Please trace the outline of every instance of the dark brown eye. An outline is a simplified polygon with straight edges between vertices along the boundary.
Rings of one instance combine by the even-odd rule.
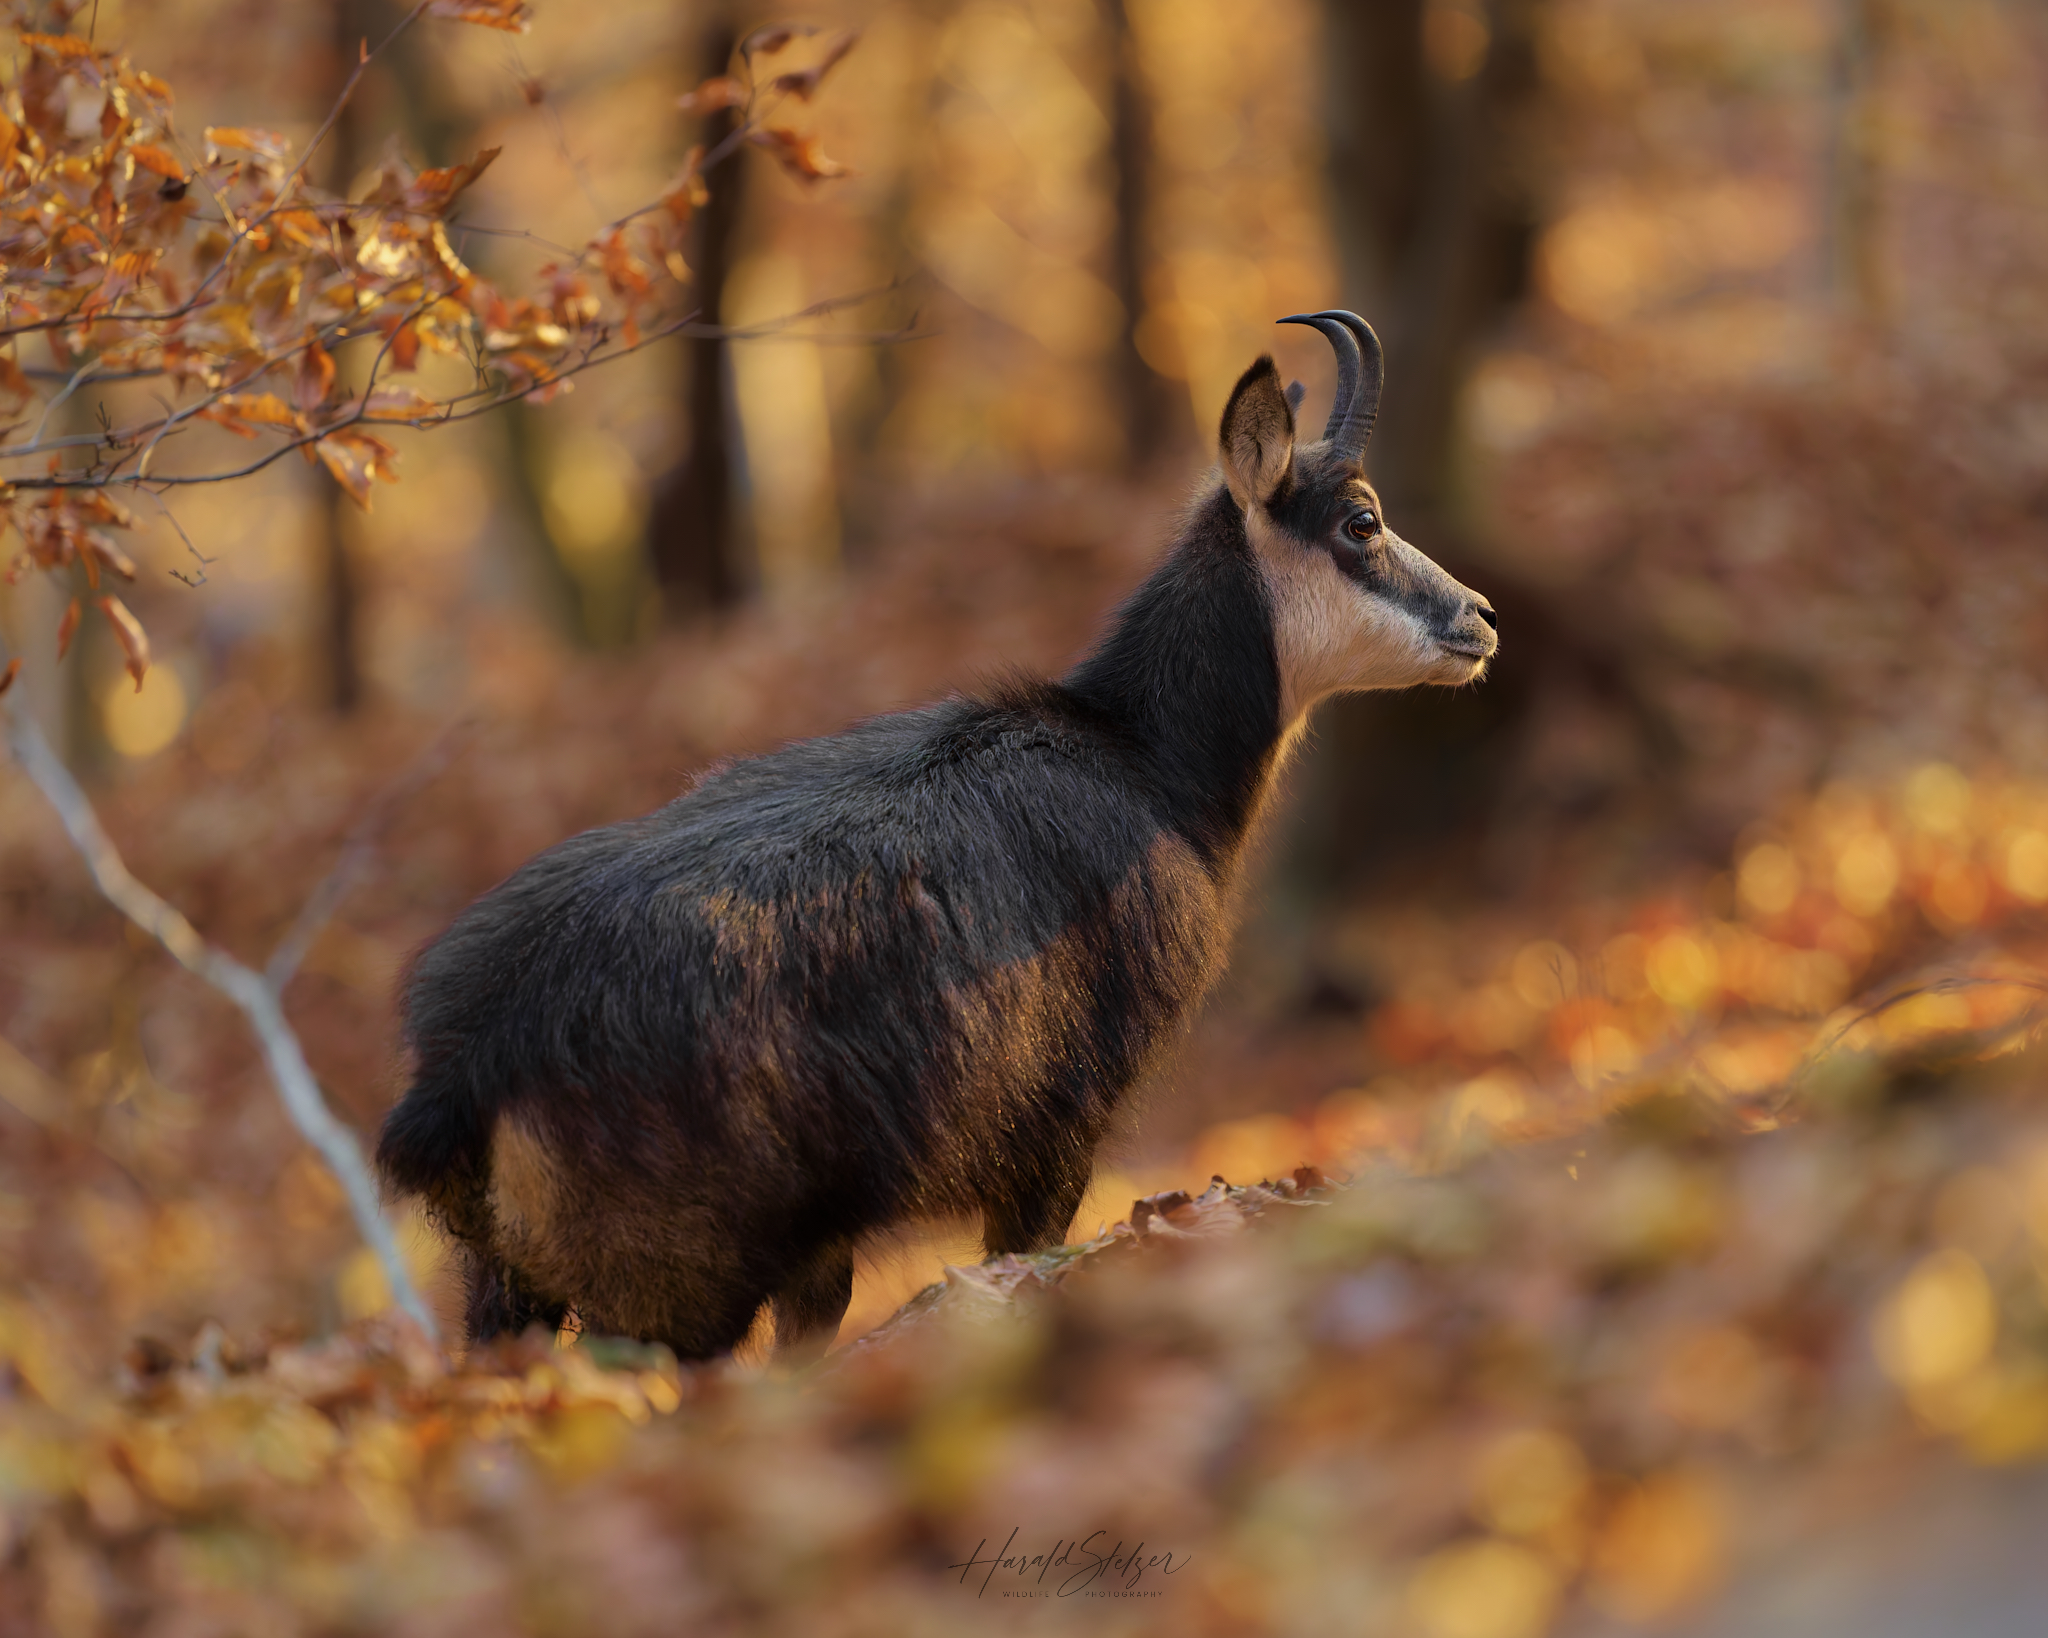
[[[1351,539],[1362,542],[1372,540],[1380,531],[1381,525],[1374,511],[1367,509],[1356,513],[1346,522],[1345,531]]]

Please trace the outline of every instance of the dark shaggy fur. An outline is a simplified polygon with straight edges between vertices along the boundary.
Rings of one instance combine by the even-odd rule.
[[[417,1078],[384,1127],[377,1164],[396,1191],[424,1197],[462,1244],[470,1263],[471,1336],[560,1321],[572,1304],[588,1329],[662,1340],[688,1359],[729,1350],[772,1301],[779,1337],[828,1339],[848,1301],[855,1242],[904,1219],[979,1211],[992,1252],[1057,1244],[1077,1208],[1114,1109],[1209,985],[1225,954],[1227,890],[1277,751],[1282,706],[1270,608],[1236,503],[1220,488],[1198,504],[1163,564],[1127,604],[1099,649],[1061,682],[1021,684],[878,720],[724,769],[653,815],[579,835],[542,854],[467,909],[417,961],[404,1001]]]

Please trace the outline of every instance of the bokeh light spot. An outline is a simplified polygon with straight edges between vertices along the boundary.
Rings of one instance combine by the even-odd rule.
[[[139,689],[132,688],[124,675],[108,688],[101,700],[102,729],[109,745],[123,757],[144,758],[162,750],[176,738],[186,719],[188,700],[186,690],[173,668],[159,664],[148,670]]]
[[[1433,1553],[1419,1565],[1409,1585],[1408,1603],[1421,1629],[1432,1638],[1537,1638],[1551,1626],[1561,1589],[1559,1572],[1544,1555],[1516,1543],[1490,1539],[1452,1544]]]

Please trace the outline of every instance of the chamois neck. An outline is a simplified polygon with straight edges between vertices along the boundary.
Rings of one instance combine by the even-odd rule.
[[[1063,685],[1079,700],[1117,721],[1149,754],[1166,822],[1181,832],[1219,874],[1233,866],[1268,790],[1281,745],[1281,692],[1269,594],[1255,564],[1236,504],[1220,486],[1197,505],[1162,564],[1122,606],[1100,645],[1067,676]]]

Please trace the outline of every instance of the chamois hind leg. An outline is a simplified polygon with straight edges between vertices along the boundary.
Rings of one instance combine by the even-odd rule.
[[[520,1335],[530,1326],[539,1323],[552,1332],[560,1329],[569,1305],[544,1298],[532,1291],[509,1265],[469,1249],[465,1254],[467,1295],[464,1325],[471,1345],[480,1344],[502,1334]]]
[[[854,1267],[851,1249],[843,1244],[827,1248],[788,1281],[770,1300],[775,1329],[774,1355],[779,1362],[791,1365],[807,1364],[824,1354],[834,1339],[852,1296]]]
[[[1086,1166],[1058,1175],[1019,1180],[1000,1195],[983,1198],[983,1237],[989,1255],[1034,1253],[1061,1244],[1085,1194],[1091,1177]]]

